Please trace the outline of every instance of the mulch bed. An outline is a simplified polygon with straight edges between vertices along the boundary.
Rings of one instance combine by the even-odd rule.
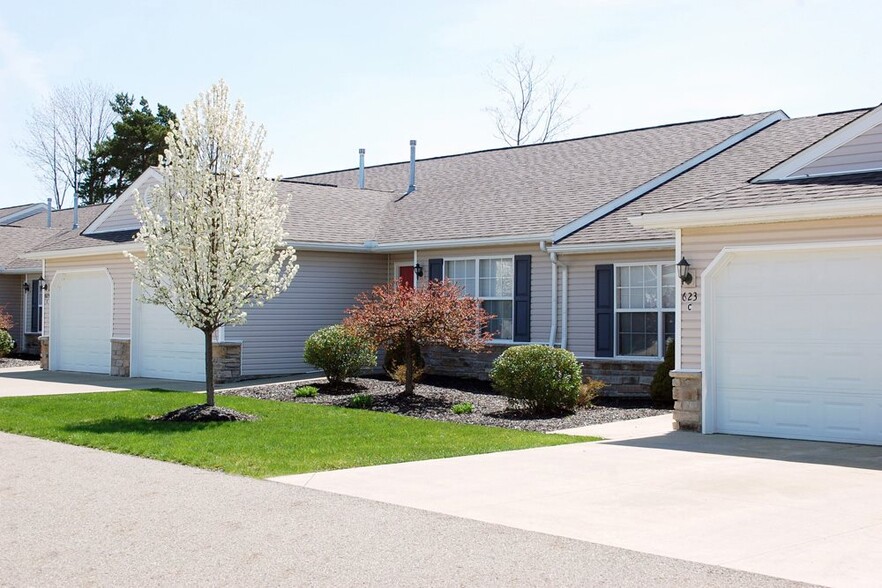
[[[334,389],[324,382],[311,383],[320,390],[319,396],[296,398],[293,384],[271,384],[221,391],[217,393],[263,399],[313,404],[347,406],[351,398],[357,394],[369,394],[373,396],[372,410],[443,421],[494,426],[543,432],[639,418],[663,414],[670,414],[670,410],[653,408],[649,399],[599,399],[596,406],[585,409],[577,409],[574,413],[536,417],[511,408],[505,397],[494,394],[488,382],[452,378],[428,377],[416,386],[415,395],[402,397],[403,386],[384,378],[354,378],[344,389]],[[452,405],[469,401],[474,407],[474,412],[460,415],[452,413]]]

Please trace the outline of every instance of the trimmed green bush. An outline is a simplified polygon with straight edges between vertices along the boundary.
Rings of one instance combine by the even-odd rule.
[[[463,403],[458,403],[452,406],[452,412],[459,415],[464,414],[469,414],[474,412],[474,405],[470,402],[461,402]]]
[[[0,357],[4,357],[10,353],[14,347],[14,341],[12,337],[8,331],[4,330],[0,330]]]
[[[351,398],[348,404],[348,408],[361,409],[369,409],[373,406],[373,402],[374,398],[371,394],[357,394]]]
[[[672,379],[670,373],[674,368],[675,344],[673,339],[670,339],[666,346],[664,359],[655,372],[653,380],[650,386],[650,394],[655,406],[661,408],[672,408],[674,403],[673,396],[673,388]]]
[[[582,382],[582,368],[573,353],[566,350],[539,345],[511,346],[494,361],[490,374],[494,387],[508,398],[510,403],[524,408],[536,414],[550,413],[571,410],[575,407]]]
[[[306,385],[308,386],[302,386],[294,389],[294,393],[295,397],[316,397],[319,392],[318,388],[314,386]]]
[[[363,369],[376,366],[376,351],[370,343],[353,334],[340,325],[334,325],[316,331],[305,341],[304,356],[305,361],[324,371],[328,380],[332,385],[337,386],[347,379],[359,375]]]

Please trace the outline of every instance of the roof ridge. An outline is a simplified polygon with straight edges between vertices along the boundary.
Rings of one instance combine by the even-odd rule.
[[[767,116],[777,111],[772,110],[763,112],[722,116],[696,120],[662,124],[584,136],[541,143],[490,148],[436,156],[419,159],[415,161],[421,162],[438,160],[464,156],[496,152],[519,149],[538,148],[551,145],[613,136],[650,130],[705,123],[751,116]],[[344,172],[357,171],[358,167],[340,169],[285,177],[281,180],[294,181],[298,179]],[[366,170],[392,166],[409,164],[409,160],[394,162],[365,166]]]
[[[282,183],[293,184],[297,184],[346,190],[363,191],[374,192],[384,194],[392,194],[397,192],[394,190],[383,190],[375,188],[370,188],[366,187],[364,188],[342,187],[337,184],[303,181],[292,177],[290,178],[282,178],[278,181]]]

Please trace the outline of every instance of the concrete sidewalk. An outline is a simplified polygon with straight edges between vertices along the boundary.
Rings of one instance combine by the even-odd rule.
[[[327,491],[654,554],[830,586],[878,586],[882,558],[882,448],[667,431],[663,435],[281,477],[276,481]]]
[[[794,586],[792,582],[395,506],[172,464],[0,433],[0,586],[408,586],[604,586],[753,587]]]
[[[95,392],[104,392],[135,389],[156,389],[200,392],[204,392],[204,382],[198,382],[148,378],[130,378],[88,373],[41,370],[37,367],[0,368],[0,397],[23,396],[33,396]],[[216,385],[217,390],[232,389],[252,385],[286,382],[296,383],[318,380],[314,377],[285,376],[281,377],[249,380]]]

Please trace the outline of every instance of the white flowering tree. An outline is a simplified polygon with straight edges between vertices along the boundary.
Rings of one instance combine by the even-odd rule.
[[[165,180],[146,194],[137,194],[135,208],[142,227],[135,240],[144,246],[144,257],[128,254],[135,266],[135,277],[142,287],[142,301],[167,307],[184,325],[201,330],[204,334],[205,350],[206,404],[213,407],[215,402],[212,353],[213,335],[220,326],[242,324],[246,319],[245,306],[260,305],[286,289],[297,271],[295,252],[284,243],[283,223],[287,214],[287,203],[277,195],[276,182],[266,177],[270,154],[263,150],[264,128],[248,121],[241,101],[231,107],[226,84],[220,81],[182,110],[179,122],[172,121],[166,150],[158,165]]]

